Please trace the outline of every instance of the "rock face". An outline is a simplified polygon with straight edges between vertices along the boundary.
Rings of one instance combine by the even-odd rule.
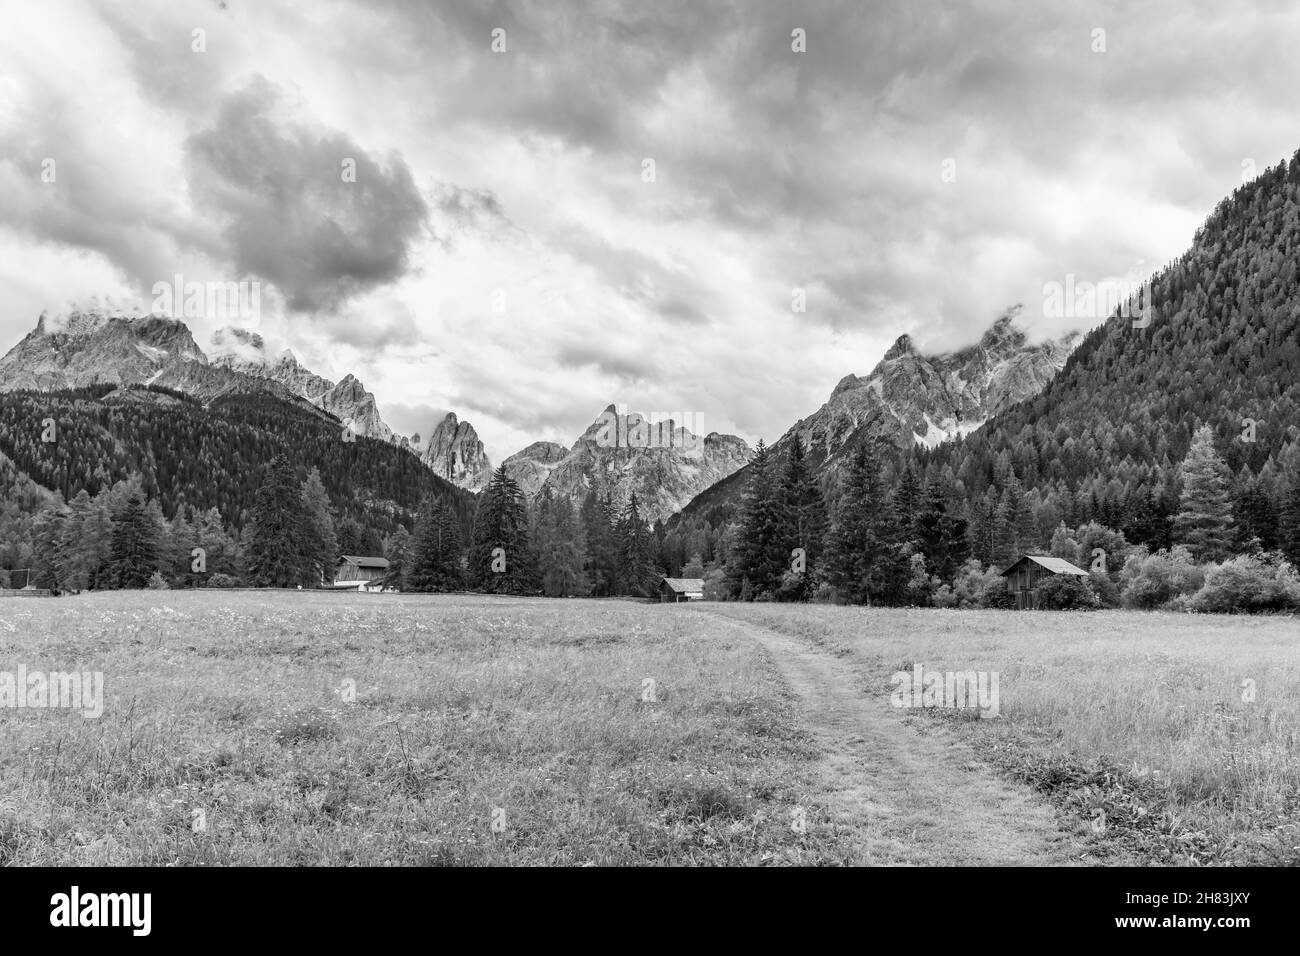
[[[556,442],[536,441],[504,461],[507,471],[519,486],[526,498],[531,500],[537,497],[551,472],[568,454],[568,449]]]
[[[34,329],[0,360],[0,389],[67,389],[101,383],[126,384],[153,382],[170,370],[175,376],[187,362],[207,366],[207,359],[183,322],[160,316],[145,316],[95,310],[73,312],[62,318],[53,319],[43,312]]]
[[[469,422],[459,422],[455,413],[448,413],[435,428],[428,440],[421,459],[434,473],[459,486],[471,491],[481,491],[491,478],[492,467],[475,430]]]
[[[908,335],[899,337],[868,376],[846,375],[835,387],[824,406],[789,429],[771,448],[773,455],[782,457],[795,437],[803,442],[808,464],[816,475],[839,469],[859,442],[888,442],[903,448],[918,444],[930,446],[975,430],[991,417],[1040,392],[1062,368],[1080,337],[1073,333],[1060,340],[1031,345],[1016,323],[1018,308],[1001,315],[975,345],[955,352],[926,357],[919,353]],[[684,516],[711,515],[714,521],[734,514],[748,482],[748,471],[744,469],[704,490],[683,509]]]
[[[350,372],[337,385],[301,365],[292,352],[286,349],[274,361],[268,356],[261,336],[241,329],[222,329],[214,334],[212,344],[214,353],[213,364],[256,378],[274,382],[344,422],[359,436],[401,443],[379,414],[375,397]]]
[[[612,404],[567,451],[554,442],[537,442],[505,460],[505,467],[531,501],[546,490],[579,504],[593,488],[600,498],[609,493],[620,506],[635,492],[643,514],[650,522],[671,516],[704,489],[748,464],[752,454],[746,442],[735,436],[710,433],[702,438],[671,421],[648,425],[637,414],[620,415]]]
[[[797,423],[773,446],[776,450],[797,435],[810,455],[822,461],[831,460],[852,439],[872,437],[906,447],[912,444],[936,445],[945,440],[972,432],[993,415],[1039,392],[1062,367],[1079,338],[1077,334],[1035,345],[1028,344],[1025,332],[1015,324],[1018,310],[1012,310],[1000,317],[976,345],[954,352],[928,357],[918,353],[908,335],[901,336],[867,377],[847,375],[836,386],[827,402],[814,414]]]

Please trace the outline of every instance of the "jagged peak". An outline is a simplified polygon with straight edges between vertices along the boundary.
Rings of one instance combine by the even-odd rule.
[[[855,374],[849,373],[840,380],[832,391],[832,396],[849,389],[854,388],[859,385],[862,380]]]
[[[904,333],[898,337],[890,348],[885,354],[883,361],[890,361],[903,356],[916,354],[916,349],[912,339],[908,334]]]
[[[1000,316],[982,336],[979,345],[986,349],[994,349],[1000,347],[1008,347],[1017,348],[1023,346],[1027,340],[1027,334],[1018,321],[1022,306],[1017,305]]]

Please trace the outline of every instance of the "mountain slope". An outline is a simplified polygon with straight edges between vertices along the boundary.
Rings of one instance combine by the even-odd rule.
[[[841,379],[822,408],[794,425],[772,447],[775,454],[783,454],[788,443],[797,437],[804,445],[810,468],[820,476],[839,468],[859,442],[884,443],[906,451],[918,446],[932,448],[976,430],[991,417],[1037,393],[1061,370],[1078,339],[1076,334],[1032,345],[1017,323],[1018,307],[999,318],[973,347],[929,357],[919,354],[908,335],[900,336],[867,377],[850,374]],[[730,516],[748,480],[748,471],[743,470],[730,475],[692,500],[682,512],[687,516],[704,516],[713,524]]]
[[[972,494],[984,490],[999,463],[1012,467],[1023,485],[1084,496],[1123,511],[1125,500],[1151,494],[1172,480],[1171,468],[1185,456],[1198,421],[1212,424],[1218,451],[1232,470],[1263,478],[1270,494],[1284,463],[1300,457],[1300,269],[1300,151],[1288,162],[1270,169],[1223,200],[1195,236],[1191,248],[1150,280],[1151,317],[1144,328],[1117,314],[1088,334],[1062,370],[1040,394],[1003,412],[958,446],[936,450],[930,460],[936,468],[950,468]]]
[[[507,459],[503,465],[531,500],[547,489],[556,497],[580,503],[592,489],[602,499],[608,493],[616,504],[623,505],[636,493],[642,514],[651,522],[671,516],[704,489],[747,464],[752,454],[746,442],[735,436],[711,433],[701,438],[670,421],[648,427],[639,414],[620,415],[612,404],[567,451],[555,443],[537,442]]]
[[[261,336],[241,329],[221,329],[213,336],[214,364],[257,379],[276,383],[290,392],[303,398],[349,425],[356,435],[397,442],[392,429],[380,418],[375,397],[350,372],[337,384],[300,365],[293,353],[287,349],[274,361],[268,356]]]
[[[301,472],[316,467],[341,519],[352,519],[383,534],[395,530],[400,519],[408,523],[425,495],[431,494],[451,504],[468,531],[474,496],[433,475],[410,451],[375,439],[342,440],[336,420],[304,402],[279,400],[265,393],[224,395],[204,405],[191,396],[154,387],[99,385],[74,390],[51,392],[12,390],[0,393],[0,454],[37,484],[70,499],[83,489],[92,495],[120,480],[141,474],[146,493],[158,499],[168,517],[183,503],[204,509],[216,507],[234,529],[244,526],[267,464],[276,455],[284,452]],[[42,440],[46,419],[57,425],[51,441]]]

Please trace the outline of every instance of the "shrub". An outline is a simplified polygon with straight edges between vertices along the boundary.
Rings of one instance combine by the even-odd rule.
[[[999,576],[997,584],[986,589],[981,599],[980,607],[987,609],[1015,609],[1017,606],[1015,594],[1008,589],[1006,581]]]
[[[953,580],[952,590],[956,605],[963,608],[978,607],[1014,607],[1014,597],[1007,589],[1006,582],[997,569],[991,566],[985,570],[977,558],[970,558],[958,570]]]
[[[170,585],[160,572],[154,571],[147,583],[148,589],[155,590],[165,590],[170,589]]]
[[[1084,578],[1073,575],[1059,574],[1041,579],[1037,586],[1039,610],[1092,610],[1102,606],[1102,602],[1095,589],[1091,578]]]
[[[240,586],[240,581],[233,576],[223,573],[218,572],[210,575],[207,581],[207,586],[215,588],[230,588]]]
[[[1108,574],[1093,570],[1085,580],[1091,588],[1098,600],[1098,606],[1112,608],[1120,606],[1121,602],[1120,590]]]
[[[1233,558],[1208,568],[1203,586],[1187,601],[1188,608],[1195,611],[1221,613],[1238,611],[1250,612],[1282,611],[1300,608],[1300,578],[1295,569],[1284,561],[1248,555]]]
[[[947,584],[943,584],[936,588],[932,595],[931,600],[933,606],[940,608],[951,608],[956,606],[958,602],[957,597],[952,588]]]
[[[1205,580],[1205,568],[1196,565],[1188,549],[1180,545],[1169,551],[1162,550],[1152,554],[1135,553],[1128,557],[1119,575],[1122,592],[1122,602],[1126,607],[1144,609],[1162,607],[1180,597],[1190,596],[1200,589]]]

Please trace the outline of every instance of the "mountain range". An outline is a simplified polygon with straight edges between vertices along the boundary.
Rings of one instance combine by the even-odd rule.
[[[883,443],[901,449],[932,448],[974,432],[991,419],[1040,392],[1064,366],[1080,338],[1077,333],[1032,344],[1018,321],[1021,309],[1017,306],[999,317],[975,345],[960,350],[927,356],[918,351],[909,335],[901,335],[867,376],[849,374],[840,380],[819,410],[794,424],[770,447],[774,454],[783,454],[791,441],[800,440],[814,475],[824,476],[838,469],[860,442]],[[682,512],[684,516],[708,514],[711,521],[730,516],[748,480],[748,469],[742,469],[697,496]]]
[[[100,386],[145,386],[175,391],[209,405],[221,398],[260,395],[328,416],[356,436],[376,439],[413,452],[434,475],[466,491],[480,492],[492,477],[492,464],[473,425],[448,412],[422,444],[397,434],[382,419],[375,396],[351,373],[336,383],[302,365],[289,349],[272,356],[261,335],[246,329],[228,328],[215,332],[207,351],[199,346],[184,321],[161,315],[145,315],[94,307],[52,317],[43,312],[32,331],[0,360],[0,391],[64,392]],[[608,446],[597,440],[598,425],[593,425],[567,449],[552,443],[534,443],[506,460],[507,471],[516,478],[530,501],[543,491],[578,502],[592,489],[621,503],[635,493],[650,521],[669,517],[704,489],[733,473],[750,459],[748,445],[735,436],[712,433],[700,439],[683,431],[691,447],[635,448]]]

